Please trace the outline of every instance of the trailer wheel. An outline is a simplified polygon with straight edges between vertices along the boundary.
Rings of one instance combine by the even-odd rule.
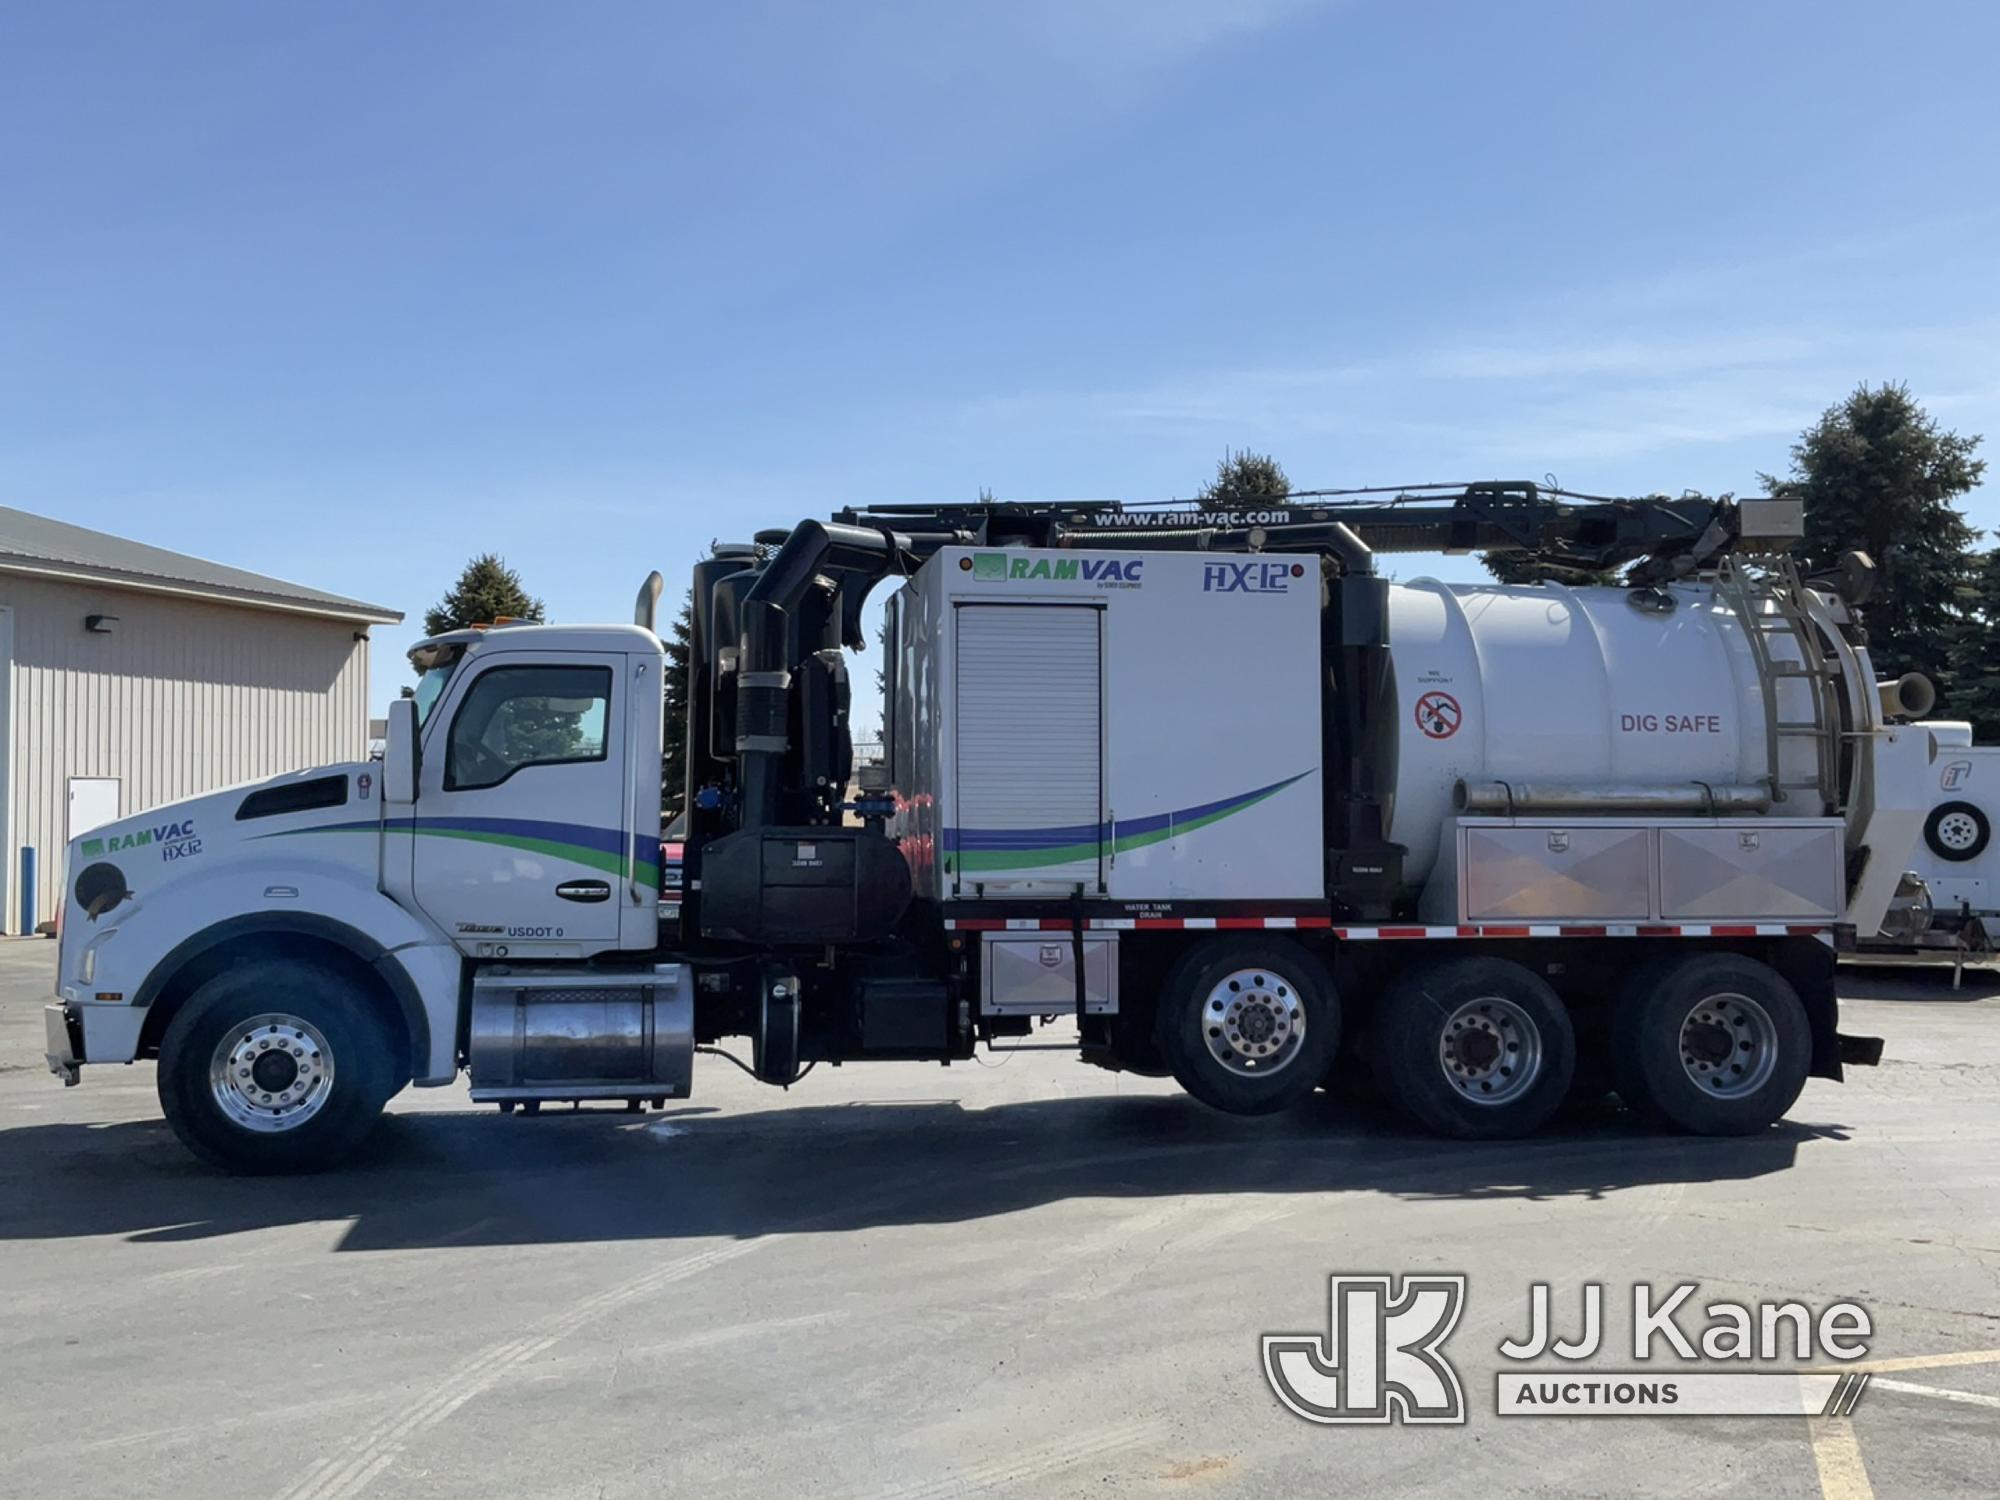
[[[1619,1094],[1633,1111],[1651,1123],[1702,1135],[1744,1135],[1763,1130],[1784,1115],[1802,1091],[1812,1056],[1811,1030],[1803,1006],[1791,985],[1767,965],[1736,954],[1704,953],[1670,961],[1641,978],[1639,991],[1622,1002],[1614,1019],[1612,1058]]]
[[[251,1173],[316,1171],[339,1164],[363,1141],[397,1086],[393,1046],[374,1011],[324,968],[292,960],[263,959],[237,965],[203,984],[177,1012],[161,1041],[156,1085],[166,1119],[188,1150],[212,1167]]]
[[[1237,1115],[1277,1113],[1307,1098],[1326,1075],[1338,1040],[1339,1012],[1331,981],[1317,958],[1293,942],[1245,936],[1211,939],[1189,950],[1170,970],[1159,1002],[1159,1047],[1175,1079],[1188,1093],[1212,1107]]]
[[[1964,800],[1941,803],[1931,812],[1924,826],[1923,835],[1926,846],[1941,859],[1956,864],[1976,859],[1986,848],[1991,838],[1991,825],[1982,809]]]
[[[1387,1092],[1404,1111],[1431,1131],[1463,1139],[1500,1139],[1527,1135],[1540,1127],[1562,1106],[1573,1078],[1576,1054],[1574,1031],[1566,1007],[1543,979],[1517,963],[1484,955],[1425,964],[1401,976],[1384,995],[1377,1014],[1376,1049]]]

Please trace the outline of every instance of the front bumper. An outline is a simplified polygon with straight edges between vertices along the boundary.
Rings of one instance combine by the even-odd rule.
[[[85,1060],[80,1019],[70,1004],[54,1003],[45,1006],[46,1059],[50,1071],[61,1078],[66,1086],[74,1086],[80,1082],[80,1065]]]

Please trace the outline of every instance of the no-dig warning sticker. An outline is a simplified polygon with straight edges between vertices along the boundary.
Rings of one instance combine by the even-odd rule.
[[[1436,739],[1446,739],[1456,733],[1462,721],[1462,710],[1460,704],[1451,694],[1440,691],[1429,691],[1420,697],[1415,706],[1415,721],[1425,737]]]

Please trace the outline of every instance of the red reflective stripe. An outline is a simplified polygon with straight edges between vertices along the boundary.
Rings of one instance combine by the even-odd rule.
[[[1524,938],[1530,935],[1530,929],[1526,926],[1484,926],[1479,929],[1479,935],[1486,937],[1509,938]]]
[[[1712,936],[1731,937],[1753,937],[1757,935],[1756,925],[1713,925],[1710,930]]]
[[[1817,935],[1830,931],[1828,927],[1812,925],[1788,925],[1787,932],[1791,935]]]
[[[1428,936],[1428,929],[1421,927],[1385,927],[1376,929],[1377,935],[1383,939],[1400,938],[1423,938]]]
[[[1135,930],[1179,930],[1183,926],[1180,918],[1145,918],[1136,919]]]
[[[1216,922],[1217,930],[1262,929],[1265,925],[1266,919],[1262,917],[1217,917]]]
[[[1330,916],[1301,916],[1295,919],[1297,928],[1332,928],[1332,920]]]

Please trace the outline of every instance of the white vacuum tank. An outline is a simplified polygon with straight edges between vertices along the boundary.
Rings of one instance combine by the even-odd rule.
[[[1626,588],[1448,584],[1420,579],[1390,586],[1389,618],[1395,701],[1384,729],[1394,779],[1386,835],[1406,847],[1405,878],[1428,878],[1459,781],[1610,787],[1622,785],[1756,785],[1769,777],[1764,701],[1750,644],[1735,613],[1705,583],[1673,586],[1673,609],[1641,608]],[[1811,779],[1816,764],[1811,740],[1800,736],[1785,743],[1784,779]],[[1811,721],[1809,690],[1796,679],[1779,681],[1781,718]],[[1767,634],[1772,658],[1795,663],[1798,649],[1788,631]],[[1820,816],[1825,806],[1806,792],[1781,806],[1789,816]]]

